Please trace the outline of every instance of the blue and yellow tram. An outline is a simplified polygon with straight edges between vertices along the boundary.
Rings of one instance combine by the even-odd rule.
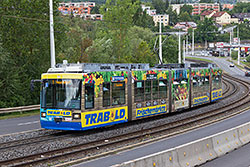
[[[84,63],[82,64],[58,64],[57,67],[49,69],[47,73],[42,74],[41,109],[41,127],[46,129],[69,130],[84,130],[106,126],[144,118],[156,115],[179,111],[184,109],[218,100],[222,97],[222,70],[218,68],[210,66],[200,67],[189,65],[160,65],[150,69],[149,64],[96,64]]]

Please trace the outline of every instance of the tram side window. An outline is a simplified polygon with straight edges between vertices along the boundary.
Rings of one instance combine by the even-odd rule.
[[[193,84],[193,88],[199,87],[198,86],[198,78],[197,77],[193,77],[193,82],[192,80]]]
[[[155,100],[159,98],[158,93],[158,80],[153,80],[152,83],[153,83],[152,90],[153,99]]]
[[[134,95],[135,99],[134,101],[136,102],[140,102],[144,101],[144,82],[142,81],[139,81],[135,82],[135,97]]]
[[[103,107],[111,106],[110,105],[110,83],[104,83],[103,86]]]
[[[219,88],[221,87],[221,76],[217,75],[218,76],[213,76],[213,78],[212,82],[214,87]]]
[[[85,87],[85,109],[90,109],[94,108],[94,84],[86,84]]]
[[[151,81],[149,80],[147,81],[145,81],[145,99],[147,100],[151,100]]]
[[[116,83],[112,83],[112,103],[113,107],[115,105],[120,105],[125,104],[125,82],[114,82]]]
[[[159,83],[159,97],[162,98],[167,98],[167,89],[168,81],[166,80],[160,80]]]
[[[204,82],[205,90],[209,90],[209,77],[207,76],[205,77],[204,78]]]

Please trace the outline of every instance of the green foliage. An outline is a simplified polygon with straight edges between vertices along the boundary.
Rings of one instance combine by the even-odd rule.
[[[165,44],[163,44],[163,63],[178,63],[178,40],[177,36],[169,36],[168,39],[167,39]]]
[[[173,11],[171,5],[166,12],[169,16],[169,25],[174,26],[178,21],[178,17],[176,11]]]
[[[152,16],[150,16],[146,13],[146,9],[145,11],[142,11],[141,4],[140,2],[139,5],[136,7],[138,7],[135,14],[134,13],[133,19],[133,23],[134,25],[142,27],[147,28],[153,29],[154,28],[154,24]]]
[[[216,39],[217,28],[214,24],[214,21],[211,19],[205,18],[204,21],[199,22],[197,26],[197,29],[195,31],[195,41],[198,42],[204,42],[205,40],[209,42],[214,41],[215,37]]]
[[[189,12],[182,12],[184,13],[180,13],[179,17],[179,21],[182,22],[187,22],[192,20],[190,16],[191,15],[187,13]]]
[[[151,66],[158,63],[158,53],[153,52],[156,37],[152,31],[155,27],[152,18],[145,13],[141,11],[140,0],[107,0],[107,3],[100,8],[100,12],[104,15],[104,21],[85,21],[80,18],[68,17],[62,17],[57,11],[57,7],[59,0],[53,0],[54,4],[54,25],[55,33],[56,61],[60,63],[66,58],[70,63],[82,62],[105,63],[117,63],[121,62],[128,63],[150,63]],[[39,103],[39,87],[32,93],[30,90],[30,79],[39,79],[41,74],[47,71],[50,66],[50,55],[49,12],[49,1],[39,0],[35,1],[19,0],[2,0],[0,3],[0,36],[0,88],[2,92],[0,96],[0,107],[9,107]],[[163,45],[163,61],[166,63],[173,63],[177,62],[178,46],[177,38],[169,36]],[[175,18],[174,21],[178,20],[175,12],[172,12],[171,18]],[[167,8],[167,3],[165,3],[164,12]]]
[[[235,13],[250,13],[250,3],[237,3],[233,9],[232,11],[233,15]]]
[[[248,21],[245,22],[241,24],[239,24],[239,31],[240,39],[243,40],[249,40],[250,38],[250,25]]]
[[[98,5],[97,5],[91,9],[91,14],[99,14],[100,13],[99,8],[100,10],[100,6]]]
[[[0,3],[0,33],[3,51],[9,53],[6,56],[2,51],[1,54],[2,64],[0,72],[2,74],[8,73],[10,75],[0,75],[5,76],[2,83],[6,90],[5,95],[2,96],[0,100],[1,102],[0,107],[9,107],[21,105],[35,104],[39,103],[39,90],[34,93],[30,93],[30,80],[40,78],[40,74],[46,71],[50,65],[49,26],[49,1],[39,0],[34,2],[23,0],[15,1],[17,0],[1,0]],[[55,32],[61,32],[55,35],[56,49],[56,54],[61,48],[60,42],[63,39],[65,30],[62,24],[55,24]],[[56,12],[58,0],[54,0],[54,9]],[[55,20],[57,23],[60,19],[58,16]],[[55,16],[59,15],[55,12]],[[7,73],[6,70],[10,70]]]
[[[191,15],[193,8],[191,5],[187,5],[185,4],[181,7],[180,12],[180,14],[183,13],[187,12],[190,16]]]
[[[126,57],[132,55],[128,55],[128,43],[129,43],[127,34],[128,30],[132,25],[133,21],[133,17],[136,12],[137,8],[138,10],[139,1],[132,2],[134,1],[130,0],[107,0],[105,5],[101,7],[101,14],[103,14],[105,19],[105,23],[108,29],[108,31],[111,35],[113,48],[113,53],[116,58],[117,56],[117,61],[120,62],[126,62]]]
[[[156,10],[158,14],[165,14],[167,9],[168,9],[169,5],[169,4],[168,0],[167,1],[159,0],[152,0],[152,4],[153,6]]]
[[[171,63],[178,63],[178,40],[177,36],[163,36],[162,39],[162,54],[163,62],[164,64]],[[158,53],[159,55],[159,44],[157,41],[156,49],[155,53],[159,61]],[[151,47],[155,45],[155,41],[160,37],[155,37],[150,43]]]
[[[231,54],[231,56],[233,60],[237,60],[238,58],[238,51],[232,51]]]

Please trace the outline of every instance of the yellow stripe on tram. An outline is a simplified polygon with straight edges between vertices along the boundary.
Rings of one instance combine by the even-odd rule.
[[[41,79],[81,79],[83,78],[83,74],[79,74],[65,73],[44,73],[46,74],[42,74]]]

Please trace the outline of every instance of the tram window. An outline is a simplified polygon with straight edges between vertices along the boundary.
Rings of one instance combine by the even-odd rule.
[[[85,87],[85,109],[90,109],[94,108],[94,84],[86,84]]]
[[[158,80],[153,80],[152,83],[153,83],[152,90],[153,99],[155,100],[159,98],[158,93]]]
[[[209,84],[209,77],[205,77],[205,84]]]
[[[151,81],[149,80],[150,81],[145,81],[145,96],[146,100],[151,100]]]
[[[197,81],[199,80],[195,77],[193,79],[193,87],[197,87],[198,85]]]
[[[199,77],[198,81],[198,85],[199,87],[203,86],[203,78],[201,77]]]
[[[110,105],[110,83],[104,83],[103,86],[103,107],[111,106]]]
[[[139,81],[135,82],[135,97],[134,95],[135,99],[135,102],[140,102],[144,101],[144,82],[142,81]]]
[[[167,89],[168,81],[166,80],[160,80],[159,83],[159,97],[162,98],[166,98],[167,96]]]
[[[113,107],[115,105],[120,105],[125,104],[125,82],[114,82],[116,83],[112,83],[112,103]]]

